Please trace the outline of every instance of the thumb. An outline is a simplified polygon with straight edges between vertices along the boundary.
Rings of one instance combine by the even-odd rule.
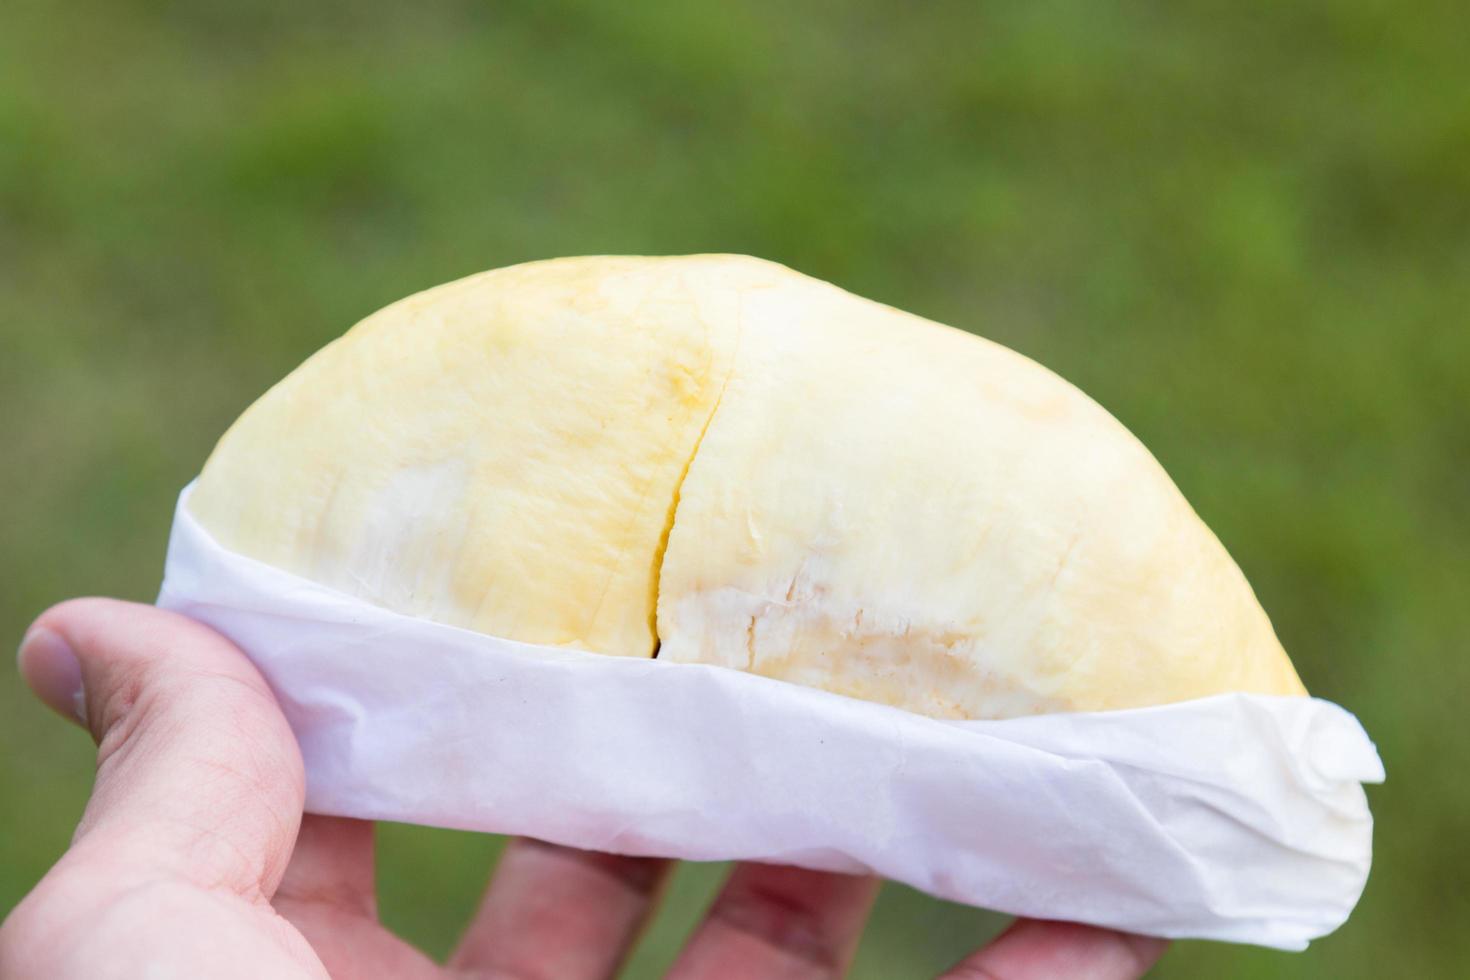
[[[96,780],[69,857],[95,856],[120,869],[177,877],[251,897],[270,897],[283,874],[299,825],[305,791],[300,752],[272,693],[256,669],[234,645],[206,627],[178,615],[149,606],[104,599],[80,599],[63,603],[45,612],[26,634],[19,656],[20,670],[37,696],[65,716],[82,720],[98,744]]]

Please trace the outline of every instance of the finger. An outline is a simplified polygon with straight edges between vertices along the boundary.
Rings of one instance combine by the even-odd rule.
[[[322,907],[361,918],[377,919],[375,879],[374,832],[372,822],[345,818],[308,815],[303,817],[287,870],[275,894],[275,903],[278,907],[288,902],[296,906]]]
[[[635,941],[656,900],[672,863],[666,860],[620,856],[574,849],[519,837],[508,844],[481,905],[449,964],[472,975],[525,977],[594,978],[613,976]]]
[[[777,866],[746,864],[737,866],[710,911],[668,975],[679,980],[749,976],[777,978],[822,978],[842,976],[850,962],[879,886],[877,879]]]
[[[944,975],[942,980],[1134,980],[1145,975],[1167,948],[1168,941],[1072,923],[1020,919],[989,945],[968,957]]]
[[[344,818],[310,815],[304,816],[290,862],[272,901],[274,908],[304,936],[332,977],[438,978],[442,973],[431,959],[381,926],[377,917],[373,825],[369,822]]]
[[[299,821],[304,794],[302,761],[296,744],[270,690],[248,659],[222,636],[186,618],[148,606],[103,599],[81,599],[57,605],[39,618],[23,641],[19,665],[29,684],[45,702],[63,711],[76,704],[98,745],[96,780],[68,861],[95,859],[117,867],[177,877],[255,898],[271,895],[285,869]]]

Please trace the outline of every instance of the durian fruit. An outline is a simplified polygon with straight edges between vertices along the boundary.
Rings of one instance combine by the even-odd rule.
[[[1145,448],[1101,407],[1047,369],[997,344],[858,297],[773,263],[737,255],[662,258],[592,257],[537,262],[483,273],[412,296],[369,317],[266,393],[227,432],[206,464],[187,506],[224,547],[401,613],[531,643],[734,668],[945,718],[989,718],[1154,705],[1231,691],[1292,695],[1306,693],[1241,572]]]

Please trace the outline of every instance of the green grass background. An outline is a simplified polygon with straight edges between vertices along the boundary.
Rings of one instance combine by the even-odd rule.
[[[1376,869],[1348,925],[1300,956],[1207,943],[1179,943],[1157,971],[1164,978],[1470,976],[1470,708],[1470,83],[1470,8],[1462,2],[1131,2],[353,3],[9,0],[0,11],[0,634],[14,639],[46,604],[77,593],[154,596],[174,497],[229,422],[263,389],[363,315],[411,291],[497,265],[567,253],[749,251],[1013,346],[1078,383],[1144,439],[1244,567],[1310,688],[1355,710],[1379,744],[1391,781],[1369,793],[1378,819]],[[90,746],[35,705],[9,670],[0,675],[0,913],[12,906],[64,848],[89,786]],[[382,834],[385,918],[436,954],[450,947],[497,851],[490,838],[392,826]],[[895,889],[886,891],[854,972],[859,977],[924,976],[992,933],[1002,920]],[[657,975],[717,885],[720,868],[687,868],[630,976]]]

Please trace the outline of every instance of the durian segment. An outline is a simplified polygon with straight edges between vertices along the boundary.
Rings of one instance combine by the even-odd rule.
[[[398,611],[513,639],[645,657],[723,664],[943,717],[990,717],[1159,703],[1230,690],[1301,694],[1302,688],[1240,572],[1143,447],[1101,408],[1041,366],[989,342],[871,303],[773,264],[736,256],[563,259],[498,270],[415,295],[370,317],[267,393],[222,438],[189,504],[224,546]]]
[[[661,575],[658,612],[662,659],[723,665],[947,718],[1000,718],[1057,710],[1099,710],[1165,703],[1227,691],[1302,695],[1303,688],[1241,572],[1145,448],[1120,423],[1071,385],[1032,361],[988,341],[853,296],[826,284],[783,269],[777,282],[748,288],[742,299],[742,338],[733,373],[682,487]]]
[[[647,657],[656,649],[653,619],[660,557],[677,487],[729,373],[736,340],[735,289],[761,268],[704,259],[587,258],[536,263],[488,272],[413,296],[376,313],[318,353],[255,403],[224,436],[205,467],[188,506],[206,528],[233,550],[402,613],[528,642]]]

